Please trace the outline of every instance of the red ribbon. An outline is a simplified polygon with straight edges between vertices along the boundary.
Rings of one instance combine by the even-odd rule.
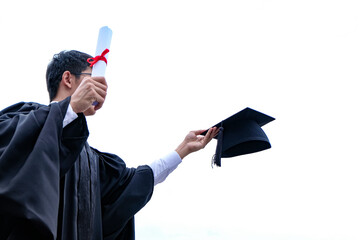
[[[89,58],[88,57],[87,62],[90,63],[90,67],[93,67],[94,64],[101,60],[102,61],[104,61],[107,65],[107,58],[106,60],[105,56],[109,51],[109,49],[105,49],[102,53],[102,54],[97,56],[94,58]]]

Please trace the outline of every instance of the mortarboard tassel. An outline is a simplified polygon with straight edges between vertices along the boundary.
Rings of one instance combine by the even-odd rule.
[[[212,168],[213,166],[214,162],[216,166],[221,167],[221,161],[222,149],[223,133],[223,129],[222,125],[219,129],[217,141],[217,144],[216,151],[212,159]]]

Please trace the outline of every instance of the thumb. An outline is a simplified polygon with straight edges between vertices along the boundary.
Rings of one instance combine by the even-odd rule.
[[[196,135],[199,135],[207,130],[193,130],[195,131],[191,131]]]

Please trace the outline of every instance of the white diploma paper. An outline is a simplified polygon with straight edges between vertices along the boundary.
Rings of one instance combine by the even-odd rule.
[[[101,28],[100,27],[98,38],[95,56],[94,57],[101,55],[102,53],[105,49],[110,49],[111,40],[112,36],[112,30],[106,26],[105,26]],[[92,69],[92,76],[105,76],[106,64],[104,61],[101,60],[94,64],[94,65]],[[108,52],[105,56],[106,59],[108,59],[108,55],[109,53]]]

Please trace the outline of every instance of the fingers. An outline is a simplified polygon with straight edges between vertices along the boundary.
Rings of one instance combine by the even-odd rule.
[[[106,97],[107,91],[107,84],[104,77],[93,77],[89,78],[84,78],[77,89],[75,91],[72,96],[72,106],[75,112],[82,112],[86,111],[90,112],[90,107],[92,111],[96,111],[102,107]],[[97,105],[95,107],[91,105],[96,101]]]
[[[205,145],[207,145],[212,139],[213,138],[215,137],[218,132],[218,129],[215,127],[213,127],[209,129],[204,138]]]
[[[107,84],[104,77],[95,77],[91,78],[84,78],[83,82],[84,82],[85,85],[89,85],[87,87],[89,91],[88,95],[87,97],[91,100],[91,104],[96,101],[98,103],[95,107],[95,110],[97,110],[101,108],[105,100],[107,92]]]
[[[185,156],[190,153],[195,152],[203,148],[215,137],[219,130],[215,127],[211,127],[208,131],[205,136],[204,136],[200,134],[207,130],[200,130],[190,131],[186,137],[181,145],[180,144],[181,148],[179,151],[182,149],[186,149],[186,154],[184,155],[180,155],[182,154],[178,152],[180,156],[184,157]]]
[[[92,78],[84,78],[83,82],[85,83],[83,84],[88,84],[96,90],[97,93],[104,98],[106,96],[107,88],[107,84],[104,77],[94,77]],[[91,86],[92,85],[94,86]]]
[[[205,137],[207,136],[211,138],[210,139],[214,137],[218,134],[219,130],[217,127],[213,127],[207,130],[196,130],[192,131],[196,136],[197,136],[205,132],[206,131],[208,132],[206,134]]]
[[[95,98],[96,106],[95,104],[94,111],[96,111],[103,107],[107,93],[107,85],[106,81],[104,77],[94,77],[90,78],[91,82],[94,84],[95,96],[96,94]]]
[[[217,136],[220,130],[220,128],[218,128],[214,127],[216,128],[213,134],[213,137]]]
[[[91,104],[94,108],[95,111],[101,108],[103,105],[105,101],[105,97],[103,97],[100,95],[96,93],[95,92],[96,97],[95,95],[92,101],[91,99]]]
[[[207,130],[193,130],[195,131],[191,131],[196,135],[199,135]]]
[[[94,83],[96,87],[100,88],[105,91],[107,90],[107,83],[104,77],[92,77],[90,78],[86,78],[83,80],[89,79],[93,80],[93,84]]]
[[[218,133],[218,128],[214,127],[213,127],[209,129],[208,130],[205,136],[199,135],[202,133],[207,130],[199,130],[191,131],[197,136],[197,140],[201,143],[203,149]]]
[[[94,76],[96,77],[92,77],[90,78],[102,84],[107,86],[107,83],[105,77],[99,76]]]

